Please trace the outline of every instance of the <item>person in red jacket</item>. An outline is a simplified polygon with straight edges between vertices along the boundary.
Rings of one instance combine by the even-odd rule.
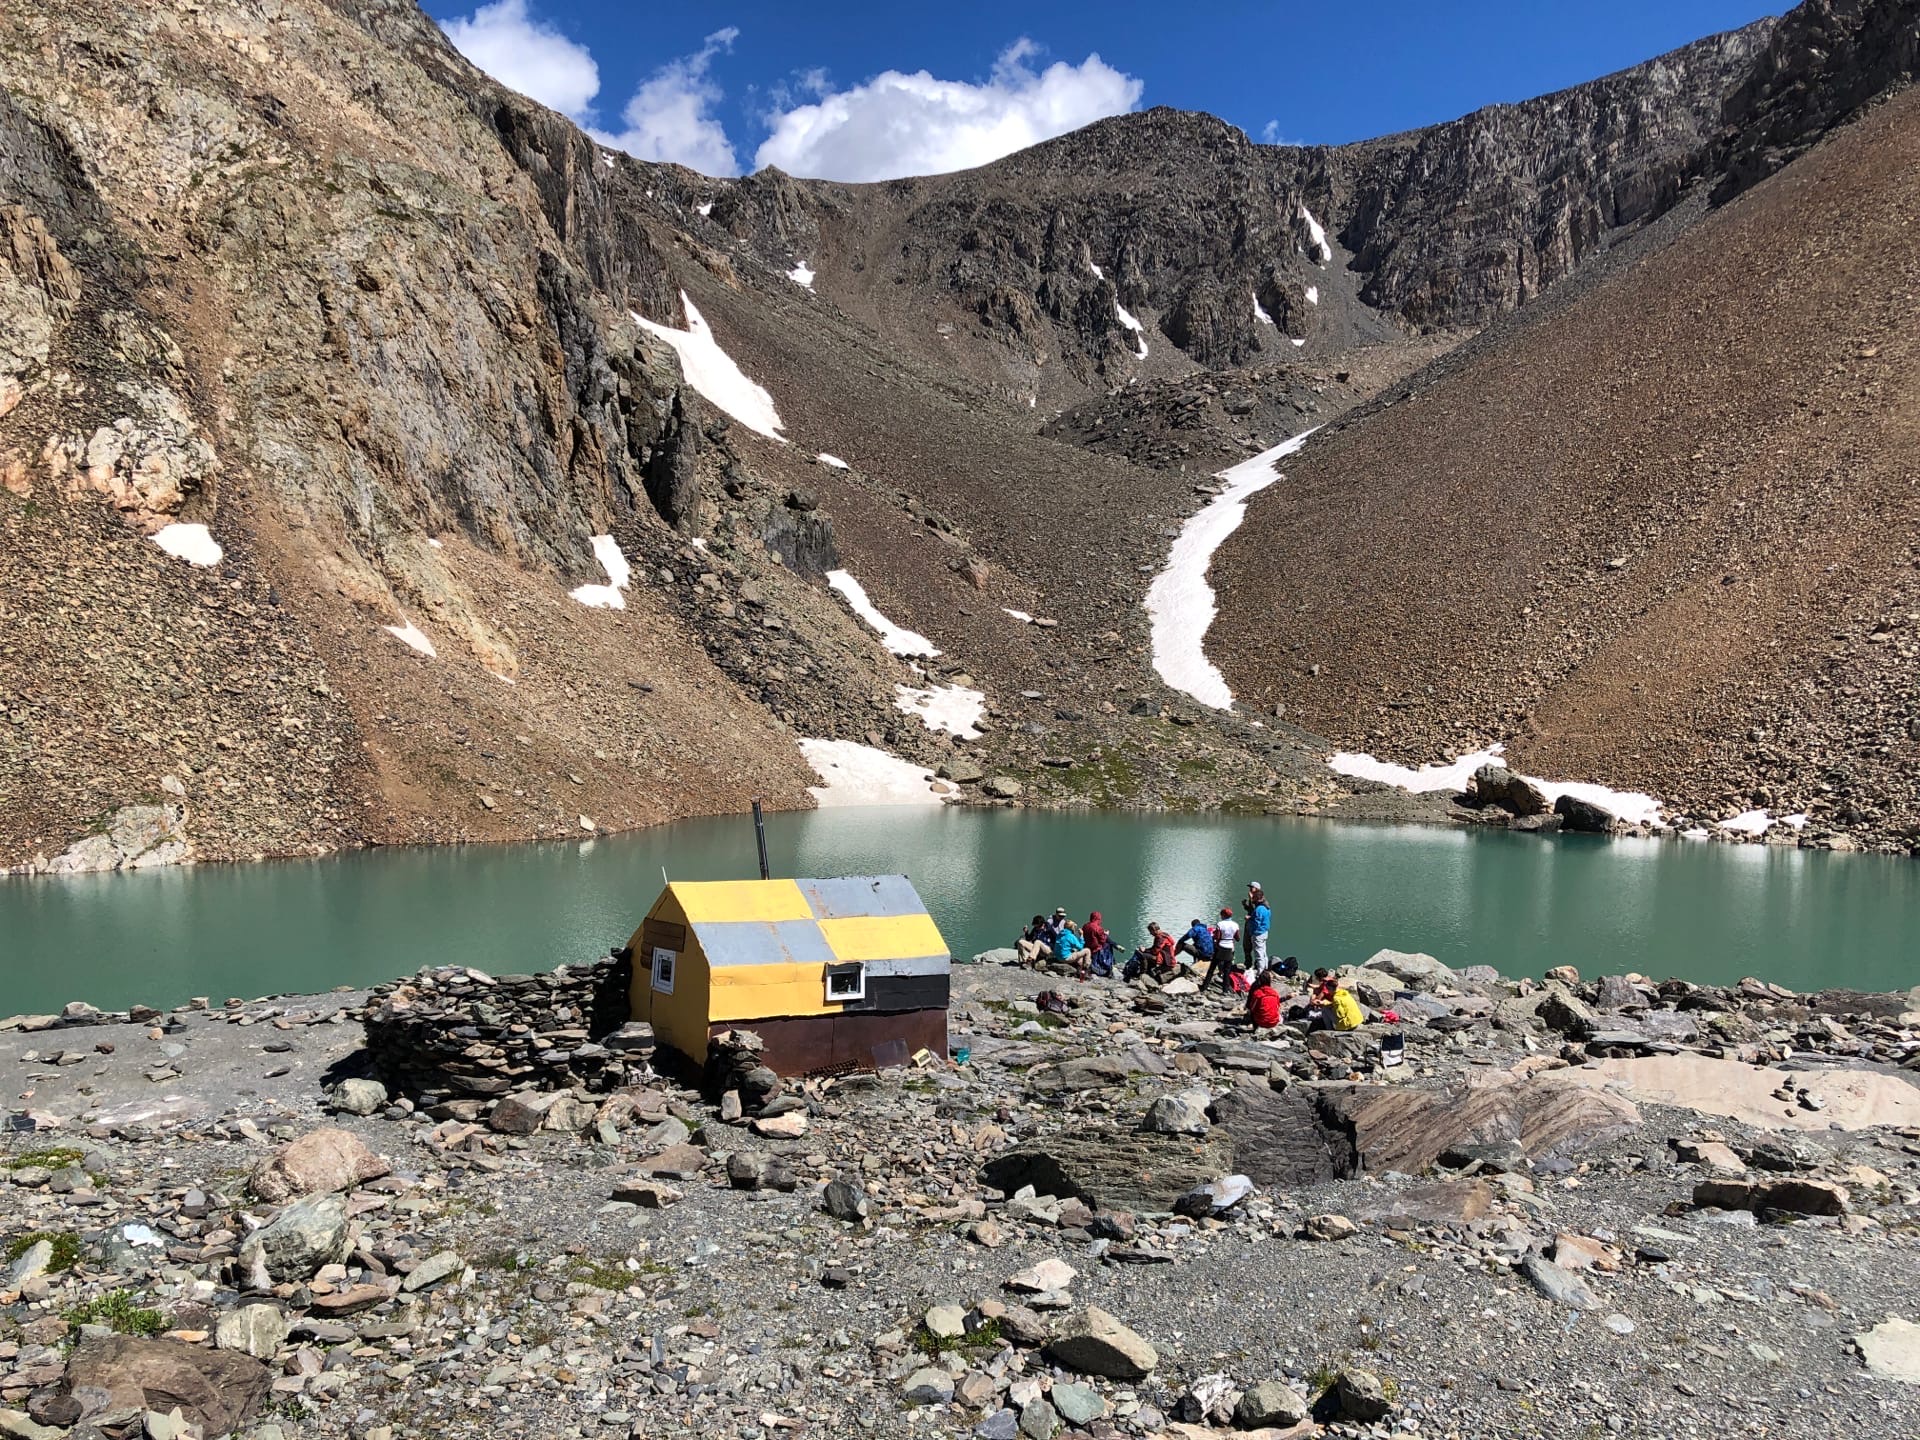
[[[1276,1027],[1280,1023],[1281,1009],[1280,997],[1273,983],[1271,972],[1263,970],[1255,980],[1248,995],[1245,1017],[1246,1023],[1257,1029],[1268,1029]]]

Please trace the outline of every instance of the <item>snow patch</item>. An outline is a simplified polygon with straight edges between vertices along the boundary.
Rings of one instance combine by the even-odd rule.
[[[850,469],[849,463],[837,456],[822,452],[816,458],[818,463],[834,468],[844,470]]]
[[[438,539],[429,537],[426,543],[432,548],[439,549],[443,548],[443,542]]]
[[[1797,831],[1804,829],[1810,817],[1804,813],[1775,818],[1765,809],[1753,809],[1717,823],[1716,829],[1724,832],[1754,836],[1764,836],[1774,825],[1785,825]]]
[[[830,586],[841,595],[857,616],[878,633],[885,648],[894,655],[932,657],[940,653],[925,636],[895,625],[873,605],[860,583],[845,570],[829,571],[826,577]]]
[[[210,567],[220,563],[224,554],[222,548],[211,536],[205,524],[171,523],[154,532],[149,538],[166,553],[195,566]]]
[[[1124,326],[1135,333],[1138,359],[1145,360],[1148,355],[1148,347],[1144,337],[1144,330],[1140,321],[1121,305],[1116,296],[1115,307],[1117,317]]]
[[[1308,228],[1310,240],[1307,253],[1318,264],[1324,266],[1331,262],[1333,255],[1323,227],[1302,202],[1298,209],[1299,216]]]
[[[684,290],[680,295],[688,326],[683,332],[647,319],[636,312],[629,312],[638,325],[668,342],[675,349],[687,382],[701,395],[743,425],[774,440],[785,442],[780,432],[784,427],[768,391],[748,378],[733,359],[720,347],[710,328]]]
[[[1475,771],[1487,763],[1504,765],[1504,746],[1497,744],[1447,763],[1431,764],[1414,769],[1383,761],[1362,753],[1338,752],[1328,759],[1329,768],[1340,774],[1394,786],[1414,793],[1455,792],[1464,790]],[[1619,791],[1593,782],[1557,782],[1526,775],[1551,804],[1564,795],[1602,807],[1627,824],[1665,829],[1660,802],[1644,793]]]
[[[388,633],[396,637],[412,649],[430,658],[437,658],[437,652],[431,640],[410,621],[400,625],[389,625],[381,627]]]
[[[1317,287],[1310,286],[1305,289],[1304,296],[1306,302],[1311,305],[1318,305],[1319,301],[1319,292]]]
[[[1024,611],[1003,607],[1003,612],[1022,624],[1034,624],[1034,617]]]
[[[583,585],[571,591],[571,598],[590,608],[625,609],[623,593],[629,584],[631,568],[612,536],[593,536],[591,542],[594,554],[608,577],[608,583],[603,585]]]
[[[805,262],[801,260],[787,274],[788,278],[804,288],[812,289],[815,276],[814,270]]]
[[[709,201],[698,204],[695,208],[698,214],[704,217],[710,216],[713,208],[713,202]]]
[[[1256,293],[1253,297],[1253,312],[1255,319],[1259,322],[1271,325],[1275,324],[1271,316],[1261,304]]]
[[[981,736],[978,724],[986,709],[984,692],[954,684],[917,689],[901,683],[896,686],[895,706],[904,713],[918,717],[929,730],[971,740]]]
[[[1291,338],[1291,343],[1295,348],[1300,348],[1305,346],[1307,342],[1305,338]]]
[[[1278,480],[1277,462],[1299,450],[1314,431],[1307,431],[1218,474],[1226,488],[1183,524],[1169,551],[1167,564],[1150,585],[1145,604],[1151,623],[1151,651],[1154,668],[1166,684],[1216,709],[1230,709],[1234,700],[1224,678],[1204,653],[1203,639],[1217,611],[1215,596],[1206,576],[1214,552],[1242,523],[1248,498]]]
[[[1464,790],[1473,774],[1484,764],[1501,763],[1502,746],[1462,756],[1451,762],[1425,765],[1416,769],[1378,760],[1367,754],[1340,751],[1329,758],[1328,766],[1338,774],[1388,785],[1414,793],[1455,792]]]
[[[1105,277],[1103,269],[1089,258],[1087,263],[1089,268],[1096,278],[1104,280]]]
[[[823,783],[808,789],[820,807],[903,805],[937,805],[945,802],[933,791],[934,777],[931,771],[877,748],[850,741],[804,738],[798,741],[803,755]]]

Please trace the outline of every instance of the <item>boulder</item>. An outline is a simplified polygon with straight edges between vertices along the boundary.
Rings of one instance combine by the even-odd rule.
[[[363,1117],[372,1116],[385,1107],[389,1098],[385,1085],[375,1079],[351,1078],[338,1082],[328,1093],[330,1105],[337,1112]]]
[[[1047,1355],[1060,1365],[1083,1374],[1097,1375],[1119,1380],[1140,1380],[1158,1366],[1158,1356],[1152,1345],[1101,1308],[1091,1305],[1069,1317],[1047,1347]]]
[[[1175,1213],[1197,1219],[1225,1213],[1253,1193],[1255,1186],[1246,1175],[1230,1175],[1217,1178],[1195,1188],[1179,1198],[1173,1207]]]
[[[1530,1254],[1522,1261],[1521,1270],[1538,1291],[1554,1302],[1578,1310],[1594,1309],[1600,1303],[1593,1291],[1576,1275],[1539,1255]]]
[[[1470,779],[1467,791],[1468,803],[1476,807],[1495,806],[1517,817],[1526,817],[1546,814],[1554,809],[1543,789],[1534,782],[1499,764],[1491,762],[1480,767]]]
[[[547,1092],[523,1091],[506,1096],[499,1101],[488,1119],[488,1126],[493,1132],[514,1135],[531,1135],[543,1127],[549,1113],[565,1096],[565,1092]]]
[[[923,1322],[929,1334],[939,1340],[959,1340],[966,1332],[964,1308],[958,1305],[949,1304],[932,1306],[926,1311]]]
[[[358,1138],[343,1130],[329,1127],[316,1130],[287,1144],[257,1166],[250,1177],[249,1188],[256,1197],[272,1204],[311,1195],[342,1191],[390,1173],[388,1162],[370,1151]]]
[[[169,1413],[176,1408],[206,1435],[225,1435],[242,1424],[257,1409],[273,1378],[266,1365],[237,1351],[205,1348],[170,1339],[148,1339],[115,1335],[82,1341],[69,1358],[59,1389],[80,1403],[82,1419],[134,1409]]]
[[[1340,1413],[1346,1419],[1369,1423],[1383,1419],[1392,1408],[1382,1380],[1370,1370],[1354,1368],[1342,1372],[1337,1378],[1334,1389]]]
[[[1302,1233],[1310,1240],[1329,1242],[1343,1240],[1357,1233],[1358,1227],[1353,1221],[1342,1215],[1327,1213],[1310,1217],[1304,1224]]]
[[[1846,1187],[1833,1182],[1797,1177],[1755,1181],[1729,1178],[1704,1179],[1696,1184],[1692,1200],[1696,1206],[1735,1210],[1772,1210],[1819,1216],[1838,1216],[1850,1212],[1850,1195]]]
[[[1147,1132],[1166,1135],[1204,1135],[1211,1127],[1207,1112],[1211,1097],[1204,1091],[1187,1091],[1158,1096],[1150,1105],[1141,1123],[1141,1128]]]
[[[1320,1107],[1298,1089],[1279,1094],[1263,1081],[1240,1084],[1212,1104],[1213,1136],[1230,1138],[1233,1149],[1228,1165],[1270,1192],[1355,1175],[1358,1165],[1349,1130],[1342,1119],[1326,1125]]]
[[[610,1195],[613,1201],[633,1204],[644,1209],[662,1209],[683,1199],[683,1192],[665,1182],[648,1178],[636,1177],[617,1184]]]
[[[1177,1198],[1233,1169],[1234,1144],[1231,1138],[1217,1128],[1204,1137],[1162,1136],[1146,1132],[1061,1132],[994,1157],[983,1167],[984,1182],[1009,1194],[1031,1184],[1036,1193],[1080,1200],[1098,1210],[1170,1210]]]
[[[680,1144],[646,1157],[635,1163],[634,1168],[638,1174],[650,1177],[687,1181],[696,1179],[703,1173],[709,1160],[708,1152],[693,1144]]]
[[[1383,972],[1411,990],[1426,992],[1458,984],[1458,978],[1452,968],[1432,957],[1422,953],[1380,950],[1367,960],[1364,969]]]
[[[279,1308],[271,1304],[257,1303],[242,1306],[221,1316],[215,1326],[214,1343],[218,1349],[240,1352],[262,1361],[271,1360],[285,1341],[290,1331],[290,1321]]]
[[[448,1279],[463,1274],[466,1264],[457,1252],[446,1250],[434,1254],[422,1260],[409,1271],[401,1283],[403,1291],[413,1293],[428,1289]]]
[[[1607,1091],[1571,1088],[1546,1076],[1520,1076],[1507,1072],[1484,1076],[1477,1082],[1433,1092],[1374,1085],[1327,1086],[1314,1098],[1330,1132],[1347,1136],[1356,1168],[1345,1173],[1396,1171],[1419,1173],[1456,1146],[1512,1142],[1531,1160],[1569,1154],[1634,1131],[1642,1121],[1634,1104]]]
[[[1601,1028],[1592,1010],[1577,998],[1561,989],[1555,988],[1544,996],[1536,1008],[1535,1014],[1548,1028],[1575,1040],[1586,1040]]]
[[[1854,1335],[1853,1341],[1869,1374],[1879,1378],[1920,1386],[1920,1327],[1898,1316],[1890,1315],[1887,1319],[1866,1332]]]
[[[1049,1393],[1049,1398],[1061,1417],[1073,1426],[1084,1427],[1103,1417],[1107,1410],[1107,1401],[1092,1387],[1070,1382],[1058,1382],[1053,1385]]]
[[[299,1284],[311,1278],[323,1265],[344,1261],[352,1246],[345,1201],[335,1194],[310,1195],[286,1207],[274,1220],[247,1238],[240,1249],[241,1261],[251,1270],[256,1254],[264,1263],[268,1275],[276,1282]]]
[[[1599,804],[1563,793],[1554,803],[1552,812],[1560,817],[1565,831],[1576,833],[1609,834],[1619,833],[1626,828],[1617,815]]]
[[[1268,1379],[1257,1383],[1242,1394],[1233,1411],[1232,1422],[1237,1429],[1250,1430],[1270,1427],[1284,1428],[1302,1424],[1309,1419],[1309,1408],[1305,1400],[1282,1380]]]
[[[1078,1273],[1073,1267],[1057,1257],[1048,1257],[1008,1277],[1002,1287],[1012,1291],[1040,1294],[1067,1290]]]
[[[903,1397],[910,1404],[922,1405],[933,1404],[944,1404],[952,1400],[954,1391],[954,1378],[945,1371],[929,1367],[914,1371],[908,1378],[903,1387]]]
[[[870,1204],[862,1189],[852,1180],[841,1178],[830,1182],[824,1189],[822,1199],[823,1209],[834,1218],[850,1224],[867,1218],[870,1212]]]

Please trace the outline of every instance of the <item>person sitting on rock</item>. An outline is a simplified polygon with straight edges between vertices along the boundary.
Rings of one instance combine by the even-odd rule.
[[[1064,964],[1072,964],[1080,978],[1084,979],[1087,961],[1083,958],[1077,960],[1076,956],[1084,956],[1087,947],[1078,927],[1072,922],[1063,918],[1056,931],[1051,955],[1053,959]]]
[[[1279,1025],[1281,1017],[1281,1001],[1270,971],[1262,970],[1254,980],[1250,989],[1242,1022],[1256,1029],[1271,1029]]]
[[[1105,977],[1112,975],[1114,956],[1114,943],[1110,934],[1104,925],[1101,912],[1096,910],[1090,913],[1089,919],[1082,932],[1086,945],[1085,963],[1090,973]]]
[[[1015,942],[1019,965],[1031,968],[1042,958],[1052,952],[1053,933],[1044,916],[1035,914],[1030,925]]]
[[[1212,929],[1196,916],[1190,922],[1189,930],[1182,935],[1175,948],[1177,953],[1190,954],[1196,962],[1204,961],[1208,964],[1210,979],[1215,953],[1215,942]]]
[[[1173,939],[1155,920],[1147,923],[1148,936],[1146,944],[1136,949],[1124,968],[1123,977],[1130,980],[1150,971],[1160,976],[1176,968]]]

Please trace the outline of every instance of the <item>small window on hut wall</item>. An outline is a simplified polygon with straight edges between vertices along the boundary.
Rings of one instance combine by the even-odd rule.
[[[829,964],[826,969],[825,998],[828,1003],[840,1003],[858,1001],[865,999],[865,965],[857,963]]]
[[[673,994],[678,953],[662,947],[655,947],[652,953],[652,990],[669,995]]]

